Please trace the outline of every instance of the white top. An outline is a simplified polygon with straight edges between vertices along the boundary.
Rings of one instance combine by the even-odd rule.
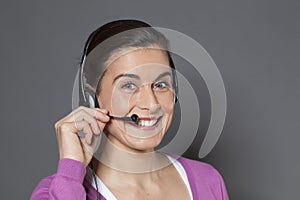
[[[171,162],[172,162],[174,166],[177,170],[184,182],[188,190],[190,197],[191,200],[193,200],[191,189],[186,173],[182,165],[175,159],[168,155],[166,155]],[[98,176],[96,176],[97,185],[99,190],[99,192],[105,199],[110,200],[117,200],[117,199],[114,195],[106,186]],[[87,178],[90,182],[92,186],[96,189],[96,185],[94,180],[92,176],[92,171],[89,167],[87,173]]]

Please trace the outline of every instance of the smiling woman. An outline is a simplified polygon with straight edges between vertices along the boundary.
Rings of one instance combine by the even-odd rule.
[[[115,61],[108,67],[104,77],[102,78],[100,92],[97,96],[100,107],[108,109],[113,115],[120,116],[130,116],[136,113],[139,117],[138,123],[131,123],[126,121],[116,120],[112,120],[106,129],[110,134],[106,135],[114,144],[117,139],[122,144],[124,144],[123,148],[130,147],[129,151],[144,151],[151,152],[160,142],[171,122],[174,108],[173,102],[174,96],[172,86],[171,70],[166,54],[162,50],[152,49],[139,49],[123,55]]]
[[[221,176],[213,167],[207,164],[172,155],[161,153],[154,150],[161,142],[172,121],[177,92],[177,85],[175,69],[172,59],[168,50],[168,42],[165,36],[144,22],[133,20],[118,20],[104,25],[91,34],[85,46],[79,76],[79,107],[74,110],[55,124],[60,158],[56,173],[42,180],[33,192],[31,199],[190,199],[228,199],[226,189]]]

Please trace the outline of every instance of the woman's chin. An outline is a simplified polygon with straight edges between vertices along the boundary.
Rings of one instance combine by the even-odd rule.
[[[158,146],[162,139],[162,137],[160,133],[158,133],[150,137],[138,137],[126,134],[127,135],[124,134],[121,138],[113,136],[114,137],[109,137],[111,141],[112,142],[119,147],[124,149],[128,151],[131,151],[139,153],[152,152],[156,146]]]
[[[126,142],[128,145],[128,146],[137,151],[149,152],[153,151],[156,146],[158,146],[162,139],[161,135],[159,133],[149,137],[144,137],[146,138],[132,136],[130,135],[126,136]]]

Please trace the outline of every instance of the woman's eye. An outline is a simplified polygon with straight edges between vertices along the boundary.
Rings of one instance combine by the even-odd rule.
[[[159,83],[155,83],[154,86],[155,89],[160,89],[160,90],[164,89],[168,89],[170,85],[166,82],[157,82]]]
[[[131,82],[127,82],[121,85],[122,90],[123,89],[128,90],[134,90],[138,87],[133,83]]]

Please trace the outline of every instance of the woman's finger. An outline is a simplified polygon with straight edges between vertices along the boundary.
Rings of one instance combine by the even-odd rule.
[[[82,110],[75,113],[74,113],[73,117],[73,121],[76,122],[81,121],[85,121],[89,123],[90,124],[94,134],[98,134],[97,135],[101,133],[101,131],[96,119],[87,113],[86,111]]]
[[[94,134],[90,125],[87,121],[75,121],[74,124],[77,130],[78,131],[82,131],[84,134],[85,135],[84,138],[87,144],[90,145],[92,141],[93,134]]]
[[[105,122],[109,121],[110,118],[109,117],[107,114],[108,114],[108,111],[106,109],[94,108],[89,108],[87,107],[81,106],[77,108],[71,113],[77,113],[79,111],[83,110],[85,111],[98,120]]]

